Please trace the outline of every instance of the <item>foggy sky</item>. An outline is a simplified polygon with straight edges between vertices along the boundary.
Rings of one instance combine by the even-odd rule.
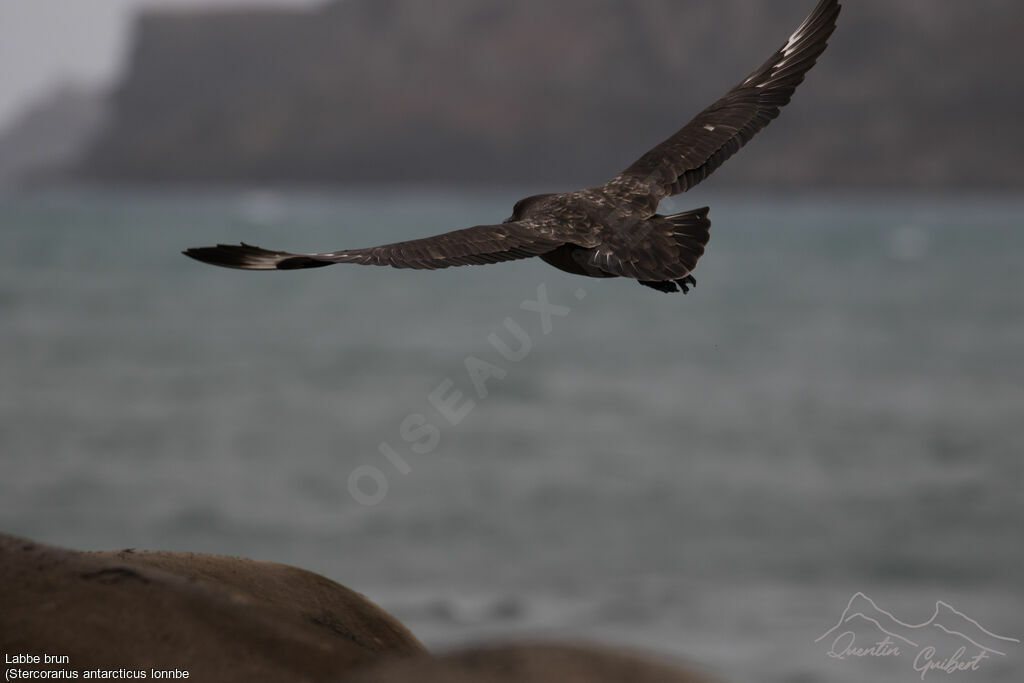
[[[0,0],[0,130],[32,102],[64,83],[106,84],[117,76],[129,43],[132,17],[141,7],[189,7],[246,5],[301,6],[321,4],[322,0]]]

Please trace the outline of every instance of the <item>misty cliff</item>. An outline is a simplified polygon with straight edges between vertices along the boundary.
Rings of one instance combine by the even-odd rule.
[[[128,72],[113,96],[109,122],[83,159],[78,173],[90,179],[143,182],[550,182],[567,188],[605,181],[740,80],[784,41],[814,3],[806,0],[338,0],[315,10],[149,11],[139,16]],[[1024,19],[1024,6],[1005,0],[939,4],[929,0],[849,0],[830,47],[782,117],[714,177],[715,184],[897,187],[1018,186],[1024,183],[1022,56],[1017,29]]]

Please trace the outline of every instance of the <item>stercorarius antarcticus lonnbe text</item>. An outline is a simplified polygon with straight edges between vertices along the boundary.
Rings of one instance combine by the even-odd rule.
[[[313,254],[299,254],[267,250],[246,244],[191,248],[182,253],[195,259],[218,266],[254,270],[290,270],[349,263],[430,270],[465,265],[479,265],[536,257],[568,273],[599,278],[626,277],[663,292],[688,291],[696,282],[691,275],[709,240],[708,207],[664,217],[657,212],[661,199],[684,192],[701,182],[776,117],[825,49],[841,8],[837,0],[822,0],[784,45],[763,65],[678,131],[605,185],[570,193],[533,195],[516,203],[511,217],[501,224],[476,226],[431,237],[368,248]]]

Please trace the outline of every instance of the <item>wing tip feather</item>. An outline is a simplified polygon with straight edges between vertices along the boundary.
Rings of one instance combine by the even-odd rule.
[[[183,250],[183,255],[206,264],[229,268],[248,270],[286,270],[327,266],[333,263],[315,259],[307,256],[267,250],[243,242],[238,245],[219,244],[211,247],[196,247]]]

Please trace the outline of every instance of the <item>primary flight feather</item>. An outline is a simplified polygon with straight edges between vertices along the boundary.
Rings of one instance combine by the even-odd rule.
[[[626,277],[663,292],[687,291],[696,284],[692,274],[709,241],[708,207],[668,216],[657,214],[661,199],[685,192],[702,181],[773,120],[826,48],[841,8],[837,0],[822,0],[782,47],[765,63],[672,136],[655,147],[605,185],[569,193],[537,195],[516,202],[512,216],[501,224],[476,226],[431,237],[368,248],[309,254],[267,250],[246,244],[191,248],[182,253],[207,264],[250,270],[292,270],[348,263],[431,270],[464,265],[479,265],[536,257],[564,271],[597,278]]]

